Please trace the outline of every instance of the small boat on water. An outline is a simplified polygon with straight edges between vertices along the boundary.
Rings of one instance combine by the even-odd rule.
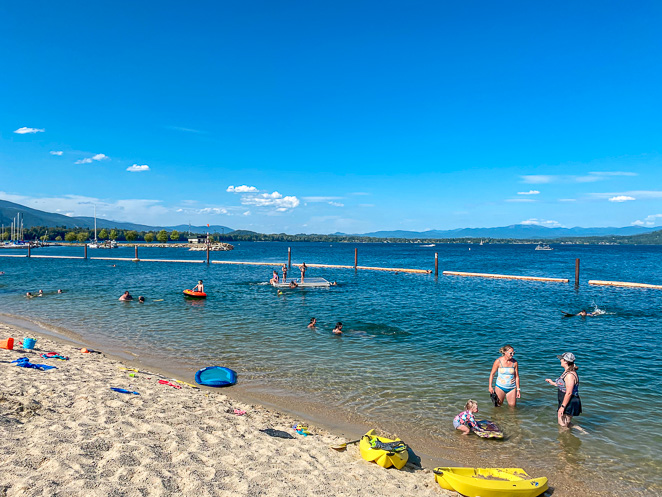
[[[206,298],[207,294],[205,292],[193,291],[189,289],[182,290],[184,295],[191,298]]]
[[[549,246],[550,245],[540,243],[540,244],[537,245],[535,249],[537,252],[538,250],[545,251],[550,251],[554,249]]]
[[[386,468],[393,466],[397,469],[401,469],[406,464],[409,455],[407,445],[398,438],[394,440],[375,435],[375,430],[371,429],[361,438],[359,446],[361,455],[367,462],[374,462],[380,466]]]
[[[434,469],[435,479],[443,489],[455,491],[467,497],[536,497],[544,493],[548,488],[548,481],[546,477],[532,478],[521,468],[480,468],[458,467],[439,467]]]

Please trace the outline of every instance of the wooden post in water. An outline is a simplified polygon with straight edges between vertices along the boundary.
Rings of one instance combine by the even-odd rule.
[[[88,259],[87,258],[88,245],[86,243],[84,246],[84,259]]]
[[[135,250],[135,255],[134,260],[137,261],[139,260],[138,255],[138,246],[136,245],[134,246]]]
[[[575,286],[578,287],[579,285],[580,262],[580,258],[576,258],[575,265]]]
[[[28,246],[28,250],[27,257],[30,258],[31,254],[31,247],[29,243]]]
[[[358,248],[355,248],[354,268],[356,271],[358,264]]]
[[[207,244],[206,251],[206,261],[208,265],[210,262],[210,246],[211,245]]]
[[[288,247],[288,270],[292,269],[291,268],[291,247]]]
[[[435,252],[435,266],[434,273],[435,277],[438,277],[438,254],[439,253]]]

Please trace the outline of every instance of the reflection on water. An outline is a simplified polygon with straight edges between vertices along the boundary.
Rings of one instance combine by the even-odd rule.
[[[503,456],[514,465],[535,465],[539,473],[563,464],[582,469],[582,476],[619,471],[630,480],[645,480],[649,490],[661,490],[662,422],[656,417],[641,417],[638,406],[645,405],[653,412],[662,407],[660,376],[662,292],[587,286],[587,278],[662,284],[661,247],[561,246],[550,252],[536,252],[528,245],[496,246],[439,245],[426,249],[413,244],[360,244],[359,259],[366,266],[433,268],[435,252],[439,252],[440,269],[573,278],[575,258],[581,258],[583,285],[465,278],[317,268],[309,268],[307,275],[339,282],[337,287],[278,291],[267,284],[272,267],[260,266],[116,262],[116,268],[106,261],[0,258],[0,311],[36,318],[119,350],[129,350],[158,364],[175,364],[191,371],[210,364],[222,364],[241,372],[242,382],[258,392],[295,392],[304,400],[338,408],[382,426],[419,434],[428,444],[441,447],[457,443],[496,465]],[[543,381],[562,373],[555,355],[568,350],[577,354],[584,413],[574,421],[588,430],[588,434],[560,433],[556,423],[556,391]],[[520,367],[522,394],[516,409],[491,407],[487,383],[492,363],[505,342],[515,346]],[[456,437],[451,422],[469,397],[478,400],[482,417],[494,419],[506,431],[506,439],[496,447],[474,437]],[[353,264],[353,244],[293,244],[293,262]],[[213,259],[284,262],[288,257],[285,243],[240,243],[233,252],[212,254]],[[141,258],[201,259],[200,255],[181,249],[139,249]],[[199,279],[204,279],[207,300],[188,300],[181,293]],[[591,318],[564,318],[562,313],[598,308],[605,313]],[[147,297],[146,304],[117,302],[124,290]],[[619,358],[625,346],[628,355],[627,382],[615,381],[624,374]],[[344,323],[344,336],[332,336],[331,331],[338,320]],[[23,294],[43,288],[46,296],[28,300]],[[48,248],[41,252],[62,255],[78,249]],[[112,255],[132,257],[133,249],[116,249]],[[312,316],[319,320],[316,331],[306,328]]]

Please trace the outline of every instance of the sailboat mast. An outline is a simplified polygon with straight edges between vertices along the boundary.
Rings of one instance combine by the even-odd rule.
[[[94,206],[94,225],[95,243],[97,243],[97,229],[96,212],[96,206]]]

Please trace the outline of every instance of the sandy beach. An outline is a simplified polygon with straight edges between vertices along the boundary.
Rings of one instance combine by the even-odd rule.
[[[362,459],[355,444],[342,453],[329,447],[347,441],[315,426],[309,426],[310,436],[299,435],[291,427],[301,419],[263,407],[239,402],[222,393],[196,388],[149,371],[132,371],[120,361],[102,354],[83,354],[76,345],[30,332],[38,340],[34,351],[25,351],[16,344],[13,350],[0,349],[0,366],[3,380],[0,396],[0,496],[168,496],[173,495],[218,496],[314,496],[412,495],[423,496],[458,495],[442,490],[434,481],[432,471],[409,464],[401,471],[383,469]],[[49,371],[21,368],[10,362],[25,356],[33,363],[48,364],[58,367]],[[0,337],[23,337],[25,332],[0,323]],[[53,351],[69,357],[68,361],[41,358],[41,354]],[[273,437],[260,430],[281,430],[293,438]],[[117,393],[111,387],[128,389],[141,395]],[[160,383],[162,379],[182,388]],[[238,416],[234,409],[247,412]]]

